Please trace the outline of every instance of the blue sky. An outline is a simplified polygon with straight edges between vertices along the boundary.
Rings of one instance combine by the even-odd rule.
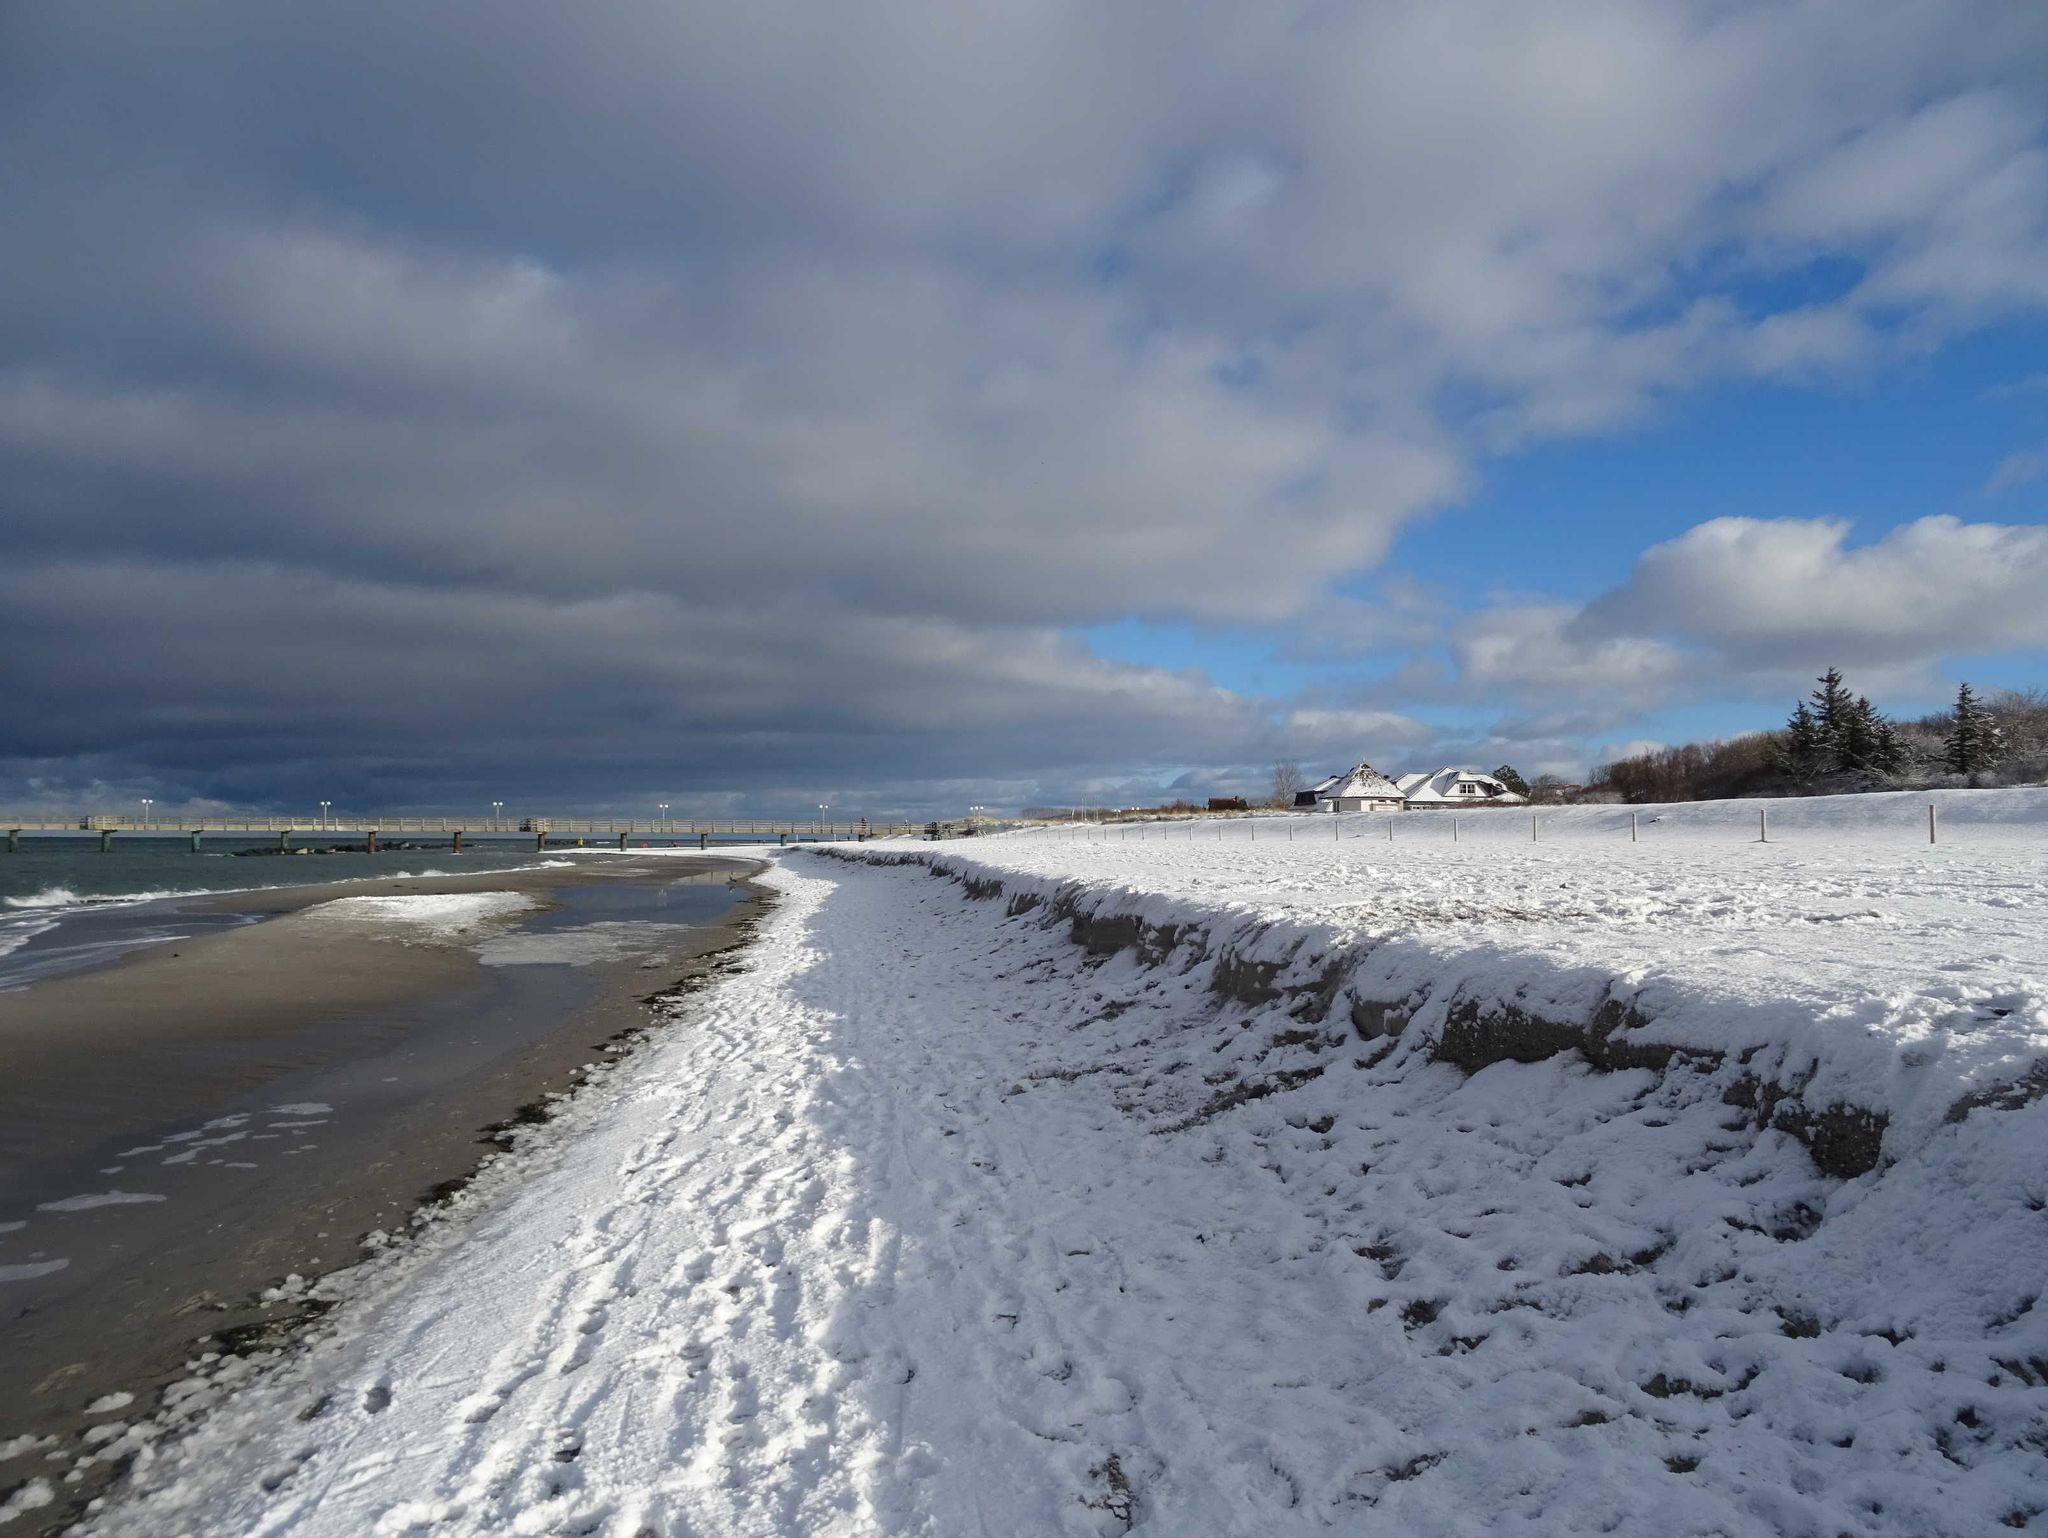
[[[1458,613],[1478,611],[1497,598],[1537,595],[1583,603],[1624,582],[1641,550],[1722,515],[1849,519],[1858,545],[1929,514],[2020,525],[2048,523],[2048,475],[1986,489],[2001,463],[2048,447],[2048,325],[2034,321],[2005,325],[1856,376],[1792,384],[1729,383],[1656,403],[1641,423],[1596,436],[1539,444],[1482,461],[1477,492],[1405,528],[1382,569],[1337,583],[1337,588],[1367,601],[1388,577],[1420,584]],[[1356,658],[1304,659],[1284,627],[1206,627],[1126,618],[1076,631],[1099,655],[1152,666],[1194,668],[1226,687],[1253,693],[1289,694],[1395,670],[1404,658],[1398,647]],[[1946,706],[1957,681],[2011,689],[2048,683],[2048,652],[2040,648],[1959,649],[1930,671],[1924,684],[1883,701],[1895,714],[1914,715]],[[1780,701],[1774,696],[1683,703],[1641,712],[1631,723],[1636,735],[1686,740],[1777,725]],[[1481,725],[1485,712],[1442,707],[1420,713],[1457,730]],[[1814,669],[1837,664],[1854,673],[1855,657],[1814,654]]]
[[[114,1],[10,11],[0,69],[0,192],[13,216],[0,297],[0,804],[76,809],[148,796],[160,804],[422,808],[490,800],[791,813],[822,801],[879,815],[1257,789],[1274,763],[1499,764],[1576,776],[1622,747],[1770,725],[1829,662],[1896,711],[1935,706],[1955,683],[2048,680],[2048,11],[2003,0],[1598,0],[1078,6],[502,4],[484,31],[459,9],[383,2],[347,11],[225,0],[194,14]]]

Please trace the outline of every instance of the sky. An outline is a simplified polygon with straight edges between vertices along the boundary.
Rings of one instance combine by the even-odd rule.
[[[112,810],[145,795],[168,807],[583,810],[906,815],[1259,791],[1272,767],[1499,765],[1575,779],[1640,746],[1773,726],[1828,665],[1898,715],[1937,709],[1963,679],[1991,688],[2048,682],[2048,9],[1993,0],[1298,4],[687,5],[641,0],[475,7],[396,2],[338,8],[222,3],[0,7],[0,809]]]

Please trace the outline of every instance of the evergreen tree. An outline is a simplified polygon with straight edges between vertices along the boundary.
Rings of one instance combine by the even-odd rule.
[[[1774,757],[1775,767],[1795,781],[1804,785],[1828,770],[1830,760],[1830,751],[1816,712],[1804,701],[1800,701],[1790,719]]]
[[[1905,768],[1905,747],[1894,726],[1889,720],[1880,716],[1876,718],[1875,739],[1871,768],[1881,775],[1895,776]]]
[[[1840,771],[1866,771],[1874,768],[1880,719],[1867,697],[1857,696],[1843,714],[1835,745],[1835,768]]]
[[[1525,797],[1530,795],[1530,787],[1512,766],[1503,764],[1494,771],[1492,777],[1502,782],[1512,793]]]
[[[1818,773],[1834,772],[1850,766],[1844,762],[1844,739],[1851,735],[1856,702],[1847,689],[1839,671],[1831,666],[1817,682],[1819,686],[1811,694],[1813,714],[1822,743]]]
[[[1978,702],[1970,686],[1964,682],[1959,689],[1950,732],[1944,744],[1944,765],[1951,772],[1962,775],[1975,775],[1992,766],[1996,759],[1998,734],[1995,723]]]

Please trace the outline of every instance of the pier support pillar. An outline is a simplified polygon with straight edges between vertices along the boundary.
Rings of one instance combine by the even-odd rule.
[[[618,849],[622,852],[626,850],[628,837],[627,833],[622,831],[618,834],[617,843]]]
[[[109,829],[101,829],[99,849],[102,853],[111,851],[113,839],[113,831]]]
[[[278,848],[280,852],[288,851],[290,847],[291,829],[280,831],[278,841]]]
[[[7,834],[7,851],[11,854],[19,853],[21,829],[8,829]]]
[[[698,835],[700,851],[708,847],[708,833],[700,831]]]
[[[464,834],[462,830],[455,830],[452,835],[452,851],[458,853],[462,851]]]
[[[196,854],[201,852],[202,830],[194,829],[189,833],[190,843],[190,852]]]
[[[546,844],[546,836],[545,832],[538,832],[536,835],[536,852],[544,851]]]
[[[778,832],[778,844],[781,846],[786,846],[788,836],[786,832]]]
[[[366,850],[370,855],[378,853],[378,831],[373,829],[366,832]]]

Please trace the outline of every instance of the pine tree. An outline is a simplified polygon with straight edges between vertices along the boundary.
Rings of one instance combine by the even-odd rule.
[[[1794,781],[1805,784],[1826,771],[1829,764],[1829,749],[1815,712],[1805,701],[1800,701],[1788,722],[1782,739],[1773,757],[1776,767]]]
[[[1875,767],[1879,717],[1867,697],[1858,695],[1844,712],[1835,744],[1835,768],[1842,771],[1866,771]]]
[[[1844,762],[1844,739],[1851,735],[1856,702],[1847,689],[1839,671],[1831,666],[1818,681],[1819,686],[1811,694],[1813,714],[1821,740],[1820,766],[1817,773],[1826,773],[1852,766]]]
[[[1897,776],[1905,766],[1905,747],[1892,723],[1880,715],[1876,720],[1875,740],[1871,768],[1881,775]]]
[[[1502,782],[1514,794],[1526,797],[1530,794],[1530,787],[1512,766],[1504,764],[1495,769],[1492,777]]]
[[[1977,701],[1973,691],[1966,682],[1959,689],[1953,716],[1953,725],[1944,745],[1944,765],[1951,773],[1973,776],[1992,766],[1997,756],[1998,733],[1995,723]]]

